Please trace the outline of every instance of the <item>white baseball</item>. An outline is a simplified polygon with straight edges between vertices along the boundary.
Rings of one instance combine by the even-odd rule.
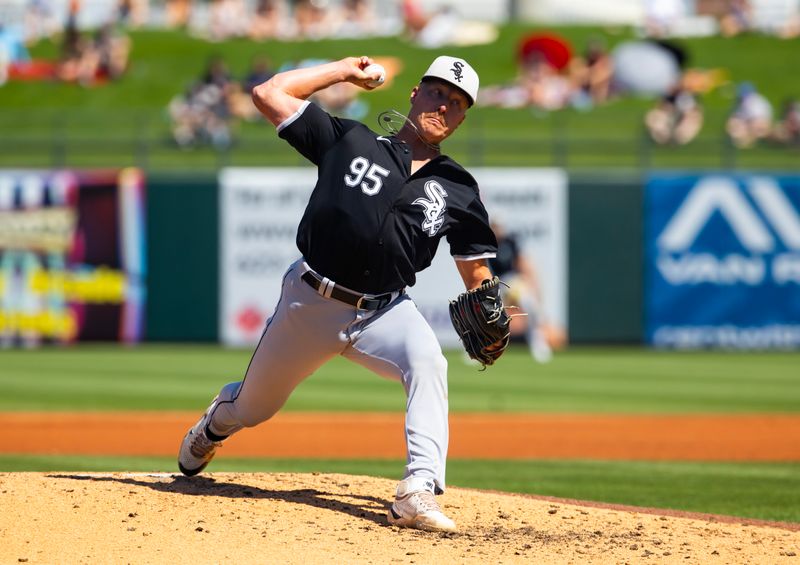
[[[377,63],[373,63],[364,68],[364,72],[372,76],[379,75],[378,79],[368,81],[366,85],[370,87],[378,87],[384,83],[386,76],[386,72],[383,66]]]

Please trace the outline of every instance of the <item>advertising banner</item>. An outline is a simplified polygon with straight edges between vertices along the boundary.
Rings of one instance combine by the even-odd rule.
[[[316,181],[316,168],[227,168],[220,172],[220,327],[219,335],[223,343],[234,346],[252,345],[258,341],[265,324],[279,298],[282,278],[287,268],[300,255],[295,242],[297,228]]]
[[[716,347],[738,349],[794,348],[800,346],[800,176],[740,175],[656,175],[648,180],[645,197],[646,217],[646,336],[648,343],[659,347],[690,348]]]
[[[0,170],[0,344],[5,347],[18,346],[32,347],[44,343],[67,343],[79,340],[117,340],[132,342],[142,338],[146,271],[144,181],[141,173],[133,168],[120,171],[99,171],[95,172]]]
[[[312,168],[228,168],[220,173],[221,292],[220,335],[224,343],[235,346],[255,344],[279,297],[282,276],[289,264],[300,256],[295,244],[296,230],[316,180],[316,170]],[[514,234],[522,253],[537,269],[544,310],[549,322],[565,329],[567,317],[566,308],[566,196],[567,179],[564,171],[552,169],[511,169],[477,168],[470,170],[479,183],[482,199],[491,215],[501,221],[505,230]],[[449,320],[448,303],[464,288],[449,252],[447,242],[442,240],[432,266],[418,275],[417,282],[408,292],[432,326],[444,347],[458,346],[458,339]]]

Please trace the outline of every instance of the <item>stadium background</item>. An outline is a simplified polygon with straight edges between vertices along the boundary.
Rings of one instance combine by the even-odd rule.
[[[645,194],[652,174],[681,172],[797,178],[800,173],[797,147],[762,144],[743,150],[728,143],[723,125],[739,81],[752,81],[773,103],[800,93],[800,75],[793,57],[799,41],[756,32],[730,38],[716,36],[680,38],[696,68],[724,68],[730,80],[704,97],[706,121],[700,136],[685,147],[653,145],[641,125],[652,98],[626,97],[584,112],[570,108],[553,112],[483,108],[473,114],[447,150],[467,166],[558,167],[568,172],[568,285],[569,345],[547,365],[534,365],[523,348],[514,348],[498,367],[484,374],[462,363],[459,351],[449,352],[452,412],[577,415],[613,414],[797,416],[800,397],[797,351],[656,351],[645,347]],[[0,165],[6,169],[67,170],[90,176],[92,172],[135,168],[142,172],[147,192],[145,222],[147,268],[143,344],[125,346],[96,343],[4,349],[0,354],[0,409],[6,414],[84,413],[178,411],[196,414],[220,385],[242,374],[250,350],[219,347],[218,171],[225,166],[293,166],[301,163],[262,123],[242,123],[229,147],[179,150],[171,143],[165,108],[171,98],[199,75],[211,55],[221,54],[236,75],[242,74],[255,54],[267,52],[275,64],[309,58],[333,58],[362,52],[401,60],[404,67],[390,87],[369,96],[370,116],[387,107],[404,108],[406,96],[432,54],[400,37],[280,42],[233,39],[212,43],[181,30],[131,29],[131,67],[120,80],[91,88],[47,82],[8,82],[0,88]],[[800,449],[778,460],[634,461],[583,458],[504,460],[454,458],[450,463],[450,484],[797,522]],[[343,363],[334,363],[304,384],[286,407],[289,412],[402,412],[402,396],[397,388]],[[498,23],[498,38],[490,44],[445,49],[473,61],[486,85],[509,81],[516,72],[514,53],[522,36],[540,29],[556,31],[578,46],[599,33],[611,46],[638,37],[639,29],[630,20],[577,26],[539,21]],[[55,443],[33,453],[6,449],[0,456],[1,470],[174,470],[174,457],[71,455]],[[299,470],[332,471],[395,477],[401,467],[400,459],[219,458],[214,470]],[[58,42],[45,39],[29,47],[34,58],[56,58]],[[774,430],[794,438],[798,430]]]

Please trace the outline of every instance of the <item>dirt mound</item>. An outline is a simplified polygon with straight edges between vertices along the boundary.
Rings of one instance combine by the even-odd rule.
[[[800,532],[778,526],[665,515],[539,499],[530,497],[452,488],[439,500],[462,529],[458,534],[436,534],[389,527],[384,516],[395,487],[395,481],[350,475],[216,473],[189,479],[173,474],[65,473],[0,473],[0,563],[9,563],[259,563],[445,563],[612,563],[635,562],[682,563],[786,563],[800,565]]]

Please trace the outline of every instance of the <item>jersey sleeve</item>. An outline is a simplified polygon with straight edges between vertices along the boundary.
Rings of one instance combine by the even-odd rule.
[[[457,221],[454,226],[447,234],[447,239],[450,246],[450,252],[455,260],[487,259],[495,257],[497,252],[497,242],[496,237],[490,225],[488,214],[479,197],[477,192],[466,208],[452,211],[453,219]]]
[[[278,136],[287,141],[301,154],[314,164],[319,165],[325,153],[339,141],[345,133],[354,127],[358,122],[333,117],[312,102],[305,101],[301,107],[291,116],[277,126]]]

